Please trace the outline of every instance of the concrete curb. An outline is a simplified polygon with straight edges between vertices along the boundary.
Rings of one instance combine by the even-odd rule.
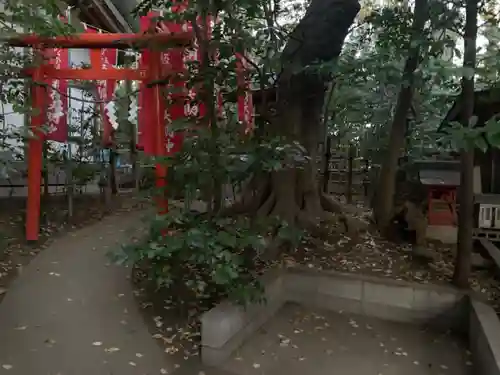
[[[285,302],[293,302],[318,308],[366,315],[387,320],[426,325],[441,331],[451,330],[469,337],[469,345],[476,364],[482,375],[500,375],[500,322],[493,309],[472,293],[467,293],[451,287],[415,283],[329,271],[320,271],[302,267],[296,267],[285,270],[281,269],[272,271],[263,276],[266,303],[254,304],[245,308],[224,301],[202,316],[202,361],[205,365],[216,366],[221,364],[250,336],[254,333],[281,308]]]
[[[475,299],[470,299],[470,305],[469,338],[469,346],[479,374],[486,375],[500,375],[500,322],[494,310],[488,305]]]
[[[295,268],[288,271],[285,278],[285,300],[329,310],[341,310],[346,312],[371,316],[387,320],[430,325],[441,330],[456,329],[462,329],[467,321],[466,306],[466,294],[455,289],[441,286],[425,285],[375,277],[341,273],[333,271],[319,271],[303,268]]]
[[[220,364],[226,360],[231,354],[235,350],[242,344],[244,340],[250,336],[266,322],[281,308],[284,303],[283,295],[283,272],[280,268],[269,272],[263,276],[261,281],[265,288],[265,301],[261,303],[255,303],[245,308],[228,302],[221,303],[202,315],[201,320],[201,338],[202,350],[201,354],[203,364],[209,366],[215,366]]]

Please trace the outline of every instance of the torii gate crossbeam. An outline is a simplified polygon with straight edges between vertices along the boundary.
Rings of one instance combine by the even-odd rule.
[[[162,67],[160,51],[152,50],[149,66],[138,69],[104,69],[99,65],[94,64],[88,69],[57,69],[52,66],[41,65],[23,70],[23,74],[31,76],[34,83],[31,92],[34,112],[31,117],[31,131],[33,135],[28,142],[28,191],[26,221],[26,240],[31,241],[37,241],[39,237],[40,205],[40,194],[42,167],[42,151],[44,139],[44,134],[41,129],[45,122],[44,96],[46,92],[43,83],[47,78],[57,79],[98,80],[112,79],[121,80],[141,80],[151,83],[152,87],[147,89],[153,90],[155,100],[148,104],[151,108],[151,113],[155,114],[152,126],[156,137],[155,152],[159,155],[163,155],[165,148],[165,131],[164,110],[161,101],[161,94],[159,84],[153,84],[167,77],[185,72]],[[92,34],[88,33],[50,38],[33,35],[22,35],[2,40],[8,45],[16,47],[31,47],[41,52],[44,48],[80,48],[91,49],[116,48],[144,48],[157,46],[163,48],[185,47],[191,45],[193,40],[193,33],[185,32],[173,33],[113,34]],[[160,164],[156,164],[157,187],[165,186],[166,168]],[[166,202],[160,201],[160,208],[166,208]]]

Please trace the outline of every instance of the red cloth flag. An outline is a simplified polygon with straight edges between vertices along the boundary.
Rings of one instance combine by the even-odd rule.
[[[92,55],[100,54],[97,59],[101,65],[101,69],[105,70],[111,68],[117,64],[118,53],[117,49],[104,48],[99,50],[91,50],[91,64],[93,60]],[[109,80],[101,80],[97,82],[98,99],[106,103],[112,100],[116,84],[116,80],[107,79]],[[108,146],[112,141],[113,127],[108,117],[108,113],[104,103],[100,103],[99,107],[101,111],[103,122],[103,143]],[[85,27],[85,31],[89,33],[98,33],[98,30],[87,25]]]
[[[252,94],[250,89],[250,85],[245,73],[248,68],[248,63],[246,63],[244,56],[238,53],[236,54],[237,60],[237,65],[238,87],[244,91],[238,97],[238,118],[245,126],[245,133],[248,133],[252,131],[254,127],[254,114],[253,101]]]
[[[168,126],[171,122],[180,118],[184,117],[184,100],[182,100],[185,83],[176,79],[172,85],[175,92],[168,97],[172,102],[170,106],[163,105],[165,124],[165,147],[164,154],[168,155],[173,153],[179,151],[183,140],[183,135],[179,132],[175,133],[169,130]],[[147,87],[147,83],[142,83],[139,95],[139,113],[138,117],[139,121],[139,144],[144,150],[145,154],[157,154],[154,146],[152,125],[155,121],[150,116],[152,115],[145,106],[150,100],[154,100],[152,95],[153,90]],[[163,52],[160,55],[162,67],[180,70],[184,67],[183,58],[184,48],[178,48]],[[162,22],[153,29],[160,33],[162,32],[173,33],[182,31],[182,25],[172,22]],[[145,32],[152,29],[152,23],[154,18],[161,15],[156,12],[151,12],[146,16],[141,17],[141,31]],[[141,54],[141,65],[147,67],[150,59],[150,51],[144,49]],[[179,11],[183,9],[182,5],[174,8]]]
[[[147,155],[155,155],[158,153],[155,146],[155,138],[153,126],[155,120],[152,116],[157,115],[149,110],[147,103],[151,103],[152,100],[155,100],[153,88],[147,86],[149,82],[141,82],[138,100],[138,128],[139,132],[138,141],[138,148],[142,148]],[[154,18],[159,16],[159,13],[155,12],[149,12],[147,15],[140,18],[140,28],[141,32],[154,31],[153,27]],[[143,49],[141,53],[140,62],[140,67],[148,67],[151,57],[151,52],[147,49]],[[161,59],[162,65],[169,66],[169,57],[168,52],[162,52],[160,57]]]
[[[169,125],[174,121],[186,117],[203,117],[207,111],[204,104],[196,101],[196,91],[193,87],[186,91],[186,82],[175,78],[170,87],[174,92],[169,94],[170,105],[165,108],[165,144],[166,148],[165,152],[167,155],[180,151],[184,136],[181,132],[174,132],[169,129]],[[146,154],[156,154],[152,138],[153,134],[151,113],[144,106],[150,100],[154,100],[150,96],[152,90],[147,89],[145,82],[141,87],[139,95],[139,132],[138,147],[143,148]],[[176,70],[181,70],[187,68],[187,63],[193,61],[200,61],[200,52],[195,43],[194,48],[188,49],[181,48],[173,49],[161,53],[161,60],[162,66]],[[188,21],[182,24],[174,22],[161,22],[153,29],[157,32],[175,33],[184,31],[193,32],[192,26]],[[152,29],[153,18],[161,16],[158,12],[150,12],[147,16],[141,17],[140,22],[141,31],[145,32]],[[142,66],[148,66],[150,51],[142,50],[140,62]],[[187,2],[183,1],[173,6],[171,11],[180,12],[185,10]],[[211,22],[213,18],[209,17],[207,34],[211,37]],[[219,98],[220,106],[223,102]],[[187,93],[188,99],[184,98]]]
[[[68,138],[68,81],[64,79],[52,79],[49,77],[45,80],[48,85],[48,94],[45,99],[46,103],[48,122],[48,130],[45,139],[60,142],[66,142]],[[56,48],[45,50],[45,57],[50,65],[53,65],[55,69],[69,68],[69,53],[68,49]]]
[[[150,103],[153,99],[151,90],[147,89],[147,85],[146,82],[141,82],[139,87],[140,89],[138,96],[138,136],[137,147],[149,155],[154,155],[153,136],[151,127],[152,121],[151,114],[146,107],[146,103]],[[151,17],[148,16],[140,16],[140,28],[141,32],[145,32],[149,29],[151,22]],[[139,64],[142,68],[148,65],[150,57],[150,51],[142,49]]]

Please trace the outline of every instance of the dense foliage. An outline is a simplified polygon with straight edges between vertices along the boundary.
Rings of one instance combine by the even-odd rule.
[[[281,221],[256,215],[252,217],[226,216],[225,208],[251,177],[291,165],[299,167],[308,161],[301,145],[281,137],[264,136],[265,132],[257,131],[253,134],[244,134],[244,126],[237,119],[234,97],[241,90],[236,75],[236,53],[246,51],[244,61],[250,68],[250,78],[254,89],[272,88],[281,71],[280,56],[294,26],[303,16],[308,3],[296,0],[235,0],[228,2],[213,0],[191,0],[183,13],[171,13],[172,1],[143,0],[136,9],[135,16],[145,14],[152,9],[162,11],[161,19],[183,23],[192,22],[203,61],[189,63],[190,75],[188,86],[198,88],[194,102],[205,104],[207,114],[173,122],[170,131],[186,131],[188,135],[179,153],[159,161],[168,165],[171,171],[168,191],[155,193],[183,199],[183,203],[152,220],[150,236],[139,245],[124,249],[120,259],[148,267],[154,280],[159,285],[177,288],[181,285],[195,297],[223,295],[242,303],[255,299],[260,292],[257,277],[263,266],[262,256],[277,234],[292,243],[298,239],[297,231]],[[379,163],[381,151],[387,147],[390,128],[402,82],[402,72],[407,56],[413,17],[412,4],[407,1],[394,1],[381,5],[363,1],[361,11],[348,37],[339,61],[308,68],[321,70],[335,77],[326,101],[325,122],[338,145],[349,143],[357,145],[374,163]],[[464,27],[464,2],[460,0],[430,0],[429,19],[419,40],[422,51],[415,74],[415,93],[408,119],[406,152],[417,159],[429,153],[462,146],[465,139],[475,147],[485,149],[485,138],[494,146],[500,145],[500,138],[496,119],[491,119],[485,128],[469,129],[452,123],[445,132],[446,137],[438,130],[441,122],[460,91],[460,78],[475,74],[478,89],[498,85],[499,57],[499,5],[491,0],[480,4],[480,45],[477,71],[465,71],[461,66],[462,50],[460,46]],[[73,31],[57,18],[62,14],[55,1],[20,2],[8,1],[4,12],[0,14],[0,26],[4,35],[11,35],[18,27],[41,34],[61,34]],[[0,67],[4,83],[1,101],[13,105],[14,110],[25,114],[29,109],[29,102],[23,82],[15,79],[20,67],[31,62],[31,54],[3,46],[0,55]],[[129,102],[120,100],[116,106],[119,124],[117,151],[134,149],[133,137],[136,131],[136,120],[129,117]],[[7,139],[27,136],[27,129],[4,128],[0,135],[3,149],[11,147]],[[136,91],[122,83],[116,96],[129,97]],[[207,37],[207,15],[216,19],[211,37]],[[256,122],[265,129],[268,120],[258,112]],[[223,93],[224,103],[221,115],[217,103],[218,91]],[[61,160],[61,155],[49,150],[52,160]],[[92,115],[82,117],[82,123],[91,123]],[[96,149],[96,142],[90,142],[85,148]],[[165,88],[166,101],[173,89]],[[91,138],[79,136],[75,143]],[[150,166],[155,160],[144,160]]]

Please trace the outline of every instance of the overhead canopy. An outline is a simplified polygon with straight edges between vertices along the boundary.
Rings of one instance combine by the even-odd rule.
[[[139,31],[139,22],[137,18],[132,16],[132,13],[136,6],[139,4],[140,0],[104,0],[111,3],[114,5],[114,6],[120,13],[128,23],[131,27],[133,31]]]
[[[129,33],[138,31],[139,27],[138,21],[132,17],[132,12],[139,0],[63,0],[66,4],[75,8],[78,12],[78,16],[79,20],[109,32],[118,33]]]

